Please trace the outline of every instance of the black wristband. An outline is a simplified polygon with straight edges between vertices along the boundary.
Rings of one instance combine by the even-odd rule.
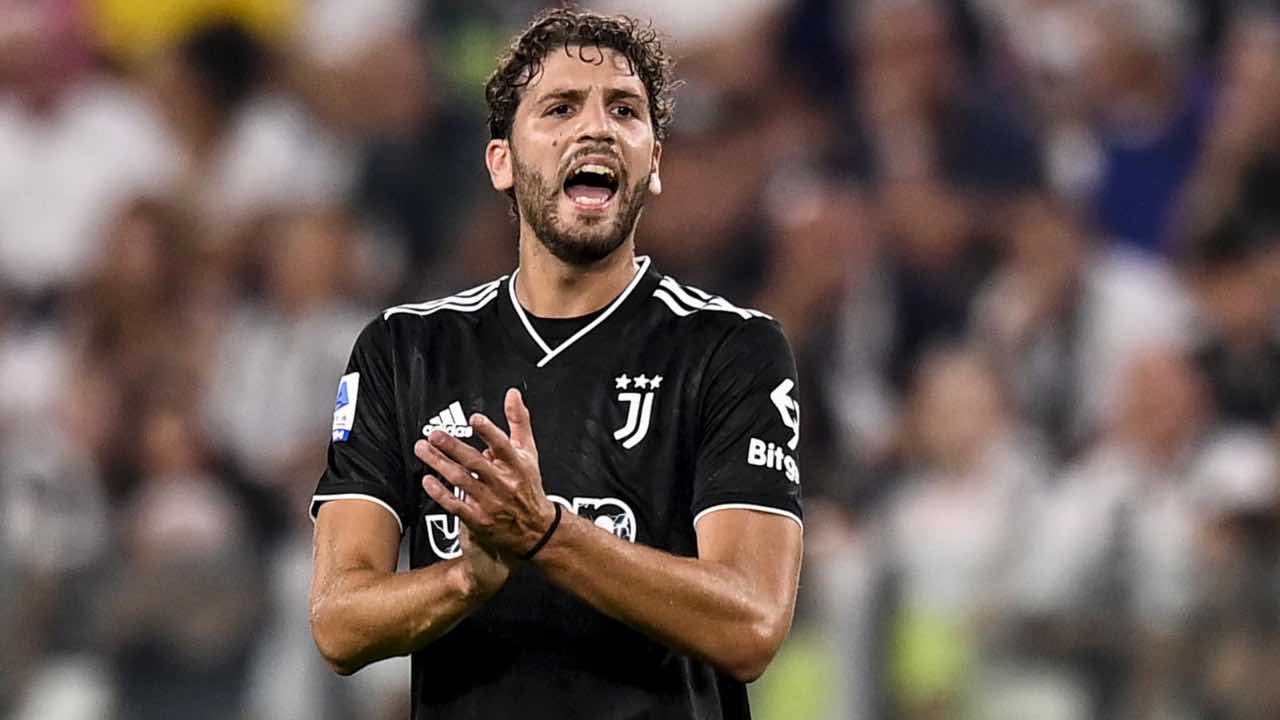
[[[557,502],[553,502],[555,509],[555,514],[553,520],[545,533],[531,549],[520,557],[523,560],[530,560],[544,547],[551,538],[560,523],[562,510],[561,504]]]

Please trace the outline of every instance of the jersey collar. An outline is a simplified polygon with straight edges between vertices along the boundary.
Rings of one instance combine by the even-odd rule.
[[[647,256],[637,256],[637,268],[632,279],[620,294],[591,322],[555,347],[551,347],[537,332],[516,296],[516,286],[519,270],[514,271],[506,283],[507,302],[502,303],[504,317],[510,314],[508,325],[518,325],[519,329],[512,329],[525,340],[533,343],[530,359],[539,367],[543,367],[576,343],[584,339],[627,305],[630,298],[642,300],[645,293],[637,291],[649,274],[651,259]]]

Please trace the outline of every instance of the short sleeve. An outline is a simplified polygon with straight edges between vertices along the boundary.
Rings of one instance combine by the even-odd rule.
[[[321,505],[328,501],[343,499],[361,499],[381,505],[395,516],[402,534],[411,515],[409,497],[404,486],[405,473],[400,447],[395,398],[392,343],[385,321],[379,317],[367,325],[356,340],[345,372],[338,381],[331,436],[327,456],[327,467],[318,484],[310,506],[310,516],[315,519]]]
[[[802,524],[799,457],[799,404],[795,361],[780,326],[769,318],[753,318],[734,328],[713,351],[702,384],[700,409],[701,437],[696,464],[692,509],[695,525],[706,514],[724,509],[750,509],[786,516]]]

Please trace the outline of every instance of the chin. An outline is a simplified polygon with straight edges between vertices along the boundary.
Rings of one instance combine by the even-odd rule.
[[[575,223],[571,226],[559,228],[558,237],[542,241],[551,253],[564,262],[575,265],[591,265],[606,259],[624,244],[625,238],[619,231],[615,223],[591,222],[589,223]]]

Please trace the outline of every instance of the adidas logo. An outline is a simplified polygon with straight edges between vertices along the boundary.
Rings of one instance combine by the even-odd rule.
[[[438,430],[456,438],[467,438],[472,437],[474,430],[470,427],[464,414],[460,402],[454,400],[448,407],[429,419],[422,429],[422,433],[425,437],[432,432]]]

